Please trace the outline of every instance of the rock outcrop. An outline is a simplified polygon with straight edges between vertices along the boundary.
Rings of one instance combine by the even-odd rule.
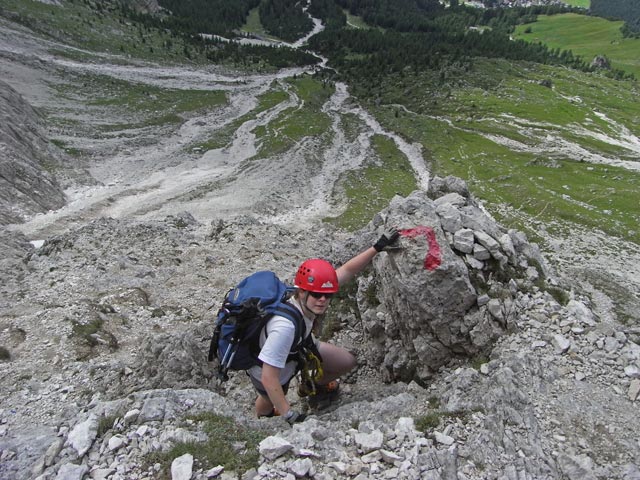
[[[361,285],[360,304],[366,329],[377,361],[387,373],[389,380],[427,381],[439,367],[448,363],[452,357],[460,356],[468,358],[487,354],[495,340],[509,329],[518,313],[514,299],[518,291],[531,291],[537,285],[544,285],[544,266],[536,246],[529,244],[522,233],[504,230],[475,203],[460,180],[448,179],[451,184],[448,188],[445,180],[436,179],[431,199],[425,192],[418,191],[406,198],[397,197],[379,217],[376,223],[397,226],[401,233],[399,247],[377,257],[374,262],[375,274]]]
[[[593,59],[591,63],[591,67],[593,68],[607,70],[611,70],[611,65],[609,60],[606,56],[598,55],[593,58]]]
[[[62,155],[47,139],[38,114],[12,87],[0,80],[0,225],[22,222],[27,215],[59,208],[65,204],[65,196],[55,176],[47,170],[59,164]]]

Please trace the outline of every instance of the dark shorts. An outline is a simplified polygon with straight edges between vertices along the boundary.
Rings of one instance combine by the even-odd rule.
[[[268,395],[261,382],[257,380],[253,377],[249,375],[250,380],[258,394],[268,399]],[[289,386],[290,380],[285,384],[281,386],[285,395],[287,394]]]

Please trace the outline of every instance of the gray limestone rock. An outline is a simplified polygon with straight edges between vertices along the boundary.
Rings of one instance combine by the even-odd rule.
[[[475,244],[473,248],[473,256],[476,260],[483,261],[489,260],[491,258],[491,254],[488,249],[483,246],[479,244]]]
[[[64,154],[56,149],[47,139],[39,116],[20,94],[4,82],[0,80],[0,144],[2,148],[0,159],[0,225],[23,222],[26,215],[58,208],[65,204],[66,199],[58,180],[47,171],[47,167],[58,163]]]
[[[593,461],[588,455],[576,455],[560,454],[558,457],[558,464],[563,474],[570,480],[595,480],[598,478],[593,471]]]
[[[383,444],[383,436],[382,432],[378,430],[374,430],[374,431],[367,433],[360,432],[356,433],[354,439],[356,444],[363,453],[369,453],[373,451],[381,448]]]
[[[81,458],[91,447],[97,436],[99,422],[99,418],[94,414],[92,414],[84,421],[75,425],[68,435],[67,442],[77,453]]]
[[[632,380],[629,387],[628,394],[627,394],[630,401],[634,402],[640,395],[640,380],[636,379]]]
[[[454,233],[461,229],[461,218],[459,210],[454,206],[450,203],[442,203],[438,205],[436,200],[437,207],[436,212],[440,218],[441,225],[444,231],[447,232]]]
[[[636,365],[629,365],[624,368],[625,375],[628,377],[635,379],[640,379],[640,368]]]
[[[283,438],[276,436],[269,436],[260,442],[259,447],[259,453],[269,460],[273,460],[285,454],[294,448],[292,444]]]
[[[467,185],[465,181],[458,177],[453,176],[441,177],[435,176],[430,180],[428,194],[430,198],[435,199],[445,196],[451,193],[454,193],[466,199],[470,199],[470,193]]]
[[[436,204],[439,215],[440,214],[439,209],[448,205],[457,209],[466,205],[467,203],[467,199],[458,193],[452,192],[453,193],[446,194],[440,197],[434,199],[434,203]]]
[[[492,237],[485,232],[475,230],[474,234],[476,241],[486,249],[492,256],[497,256],[500,252],[500,244]]]
[[[71,463],[66,463],[60,467],[56,476],[54,480],[82,480],[88,472],[89,470],[87,466],[83,464],[79,465]]]
[[[40,470],[51,465],[52,461],[47,465],[52,456],[47,454],[55,443],[57,449],[59,442],[55,430],[50,427],[42,426],[30,426],[15,432],[8,432],[0,427],[0,456],[4,457],[0,464],[0,478],[14,479],[19,480],[31,478],[32,474],[31,468],[37,463]],[[10,453],[12,458],[7,458]],[[0,423],[2,417],[0,412]]]
[[[566,353],[571,346],[571,341],[562,335],[558,334],[554,334],[552,338],[552,342],[556,349],[557,353]]]
[[[461,229],[455,232],[454,231],[453,243],[453,247],[457,250],[463,253],[470,253],[473,251],[474,243],[474,237],[473,230],[469,229]]]
[[[410,380],[414,378],[428,379],[436,369],[457,355],[472,356],[491,345],[507,328],[507,315],[513,316],[517,304],[507,298],[502,302],[496,297],[511,296],[518,294],[518,282],[512,278],[513,270],[507,271],[507,259],[494,235],[500,234],[500,227],[480,209],[463,205],[459,211],[472,228],[456,228],[450,241],[445,234],[445,230],[454,230],[443,226],[453,216],[441,214],[455,208],[449,201],[435,202],[422,192],[415,192],[407,198],[395,197],[383,215],[388,225],[396,225],[401,231],[400,249],[390,251],[376,257],[374,261],[376,292],[385,309],[381,317],[366,314],[367,330],[371,335],[372,351],[381,353],[373,356],[378,359],[383,355],[382,364],[389,379]],[[485,302],[478,303],[477,284],[497,298],[490,301],[487,309],[482,308]],[[511,241],[503,237],[504,232],[497,238],[502,238],[515,265],[520,254]],[[525,237],[515,235],[520,251],[527,250]],[[508,287],[494,280],[486,284],[493,277],[503,277]],[[491,256],[499,261],[490,265]],[[363,304],[367,297],[361,294]],[[522,285],[526,282],[523,272]]]
[[[596,326],[596,319],[593,312],[582,302],[574,299],[571,299],[567,305],[566,309],[567,315],[586,325],[591,326]]]
[[[406,361],[399,358],[392,360],[398,367],[387,365],[393,371],[391,375],[409,379],[415,369],[411,364],[417,362],[435,367],[447,357],[446,350],[465,341],[455,324],[476,302],[475,292],[469,281],[466,266],[460,257],[452,251],[444,237],[433,203],[423,194],[416,192],[405,200],[396,199],[391,205],[387,215],[388,221],[417,233],[413,236],[406,236],[401,240],[404,249],[376,257],[374,265],[380,282],[379,291],[386,307],[399,331],[399,336],[406,348]],[[401,352],[391,353],[395,356]]]
[[[188,453],[174,459],[171,465],[171,476],[172,480],[190,480],[192,475],[194,459],[192,455]]]
[[[295,475],[296,478],[306,478],[313,470],[313,462],[307,458],[302,459],[297,459],[292,462],[288,465],[288,470]]]

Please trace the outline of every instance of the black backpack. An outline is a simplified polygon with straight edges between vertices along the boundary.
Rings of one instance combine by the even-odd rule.
[[[270,318],[279,315],[290,320],[295,325],[295,337],[289,359],[298,359],[299,353],[306,335],[305,323],[302,315],[298,309],[287,301],[296,289],[285,284],[271,271],[259,271],[245,278],[234,288],[227,293],[216,318],[214,333],[210,346],[208,358],[212,362],[216,357],[219,361],[218,376],[222,381],[228,380],[228,370],[245,370],[262,363],[258,358],[260,348],[259,343],[260,333]]]

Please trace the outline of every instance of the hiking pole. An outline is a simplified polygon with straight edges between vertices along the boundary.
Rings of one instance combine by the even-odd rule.
[[[229,379],[227,372],[237,352],[237,344],[230,343],[225,352],[224,356],[220,362],[220,366],[218,375],[221,379],[225,381]]]

